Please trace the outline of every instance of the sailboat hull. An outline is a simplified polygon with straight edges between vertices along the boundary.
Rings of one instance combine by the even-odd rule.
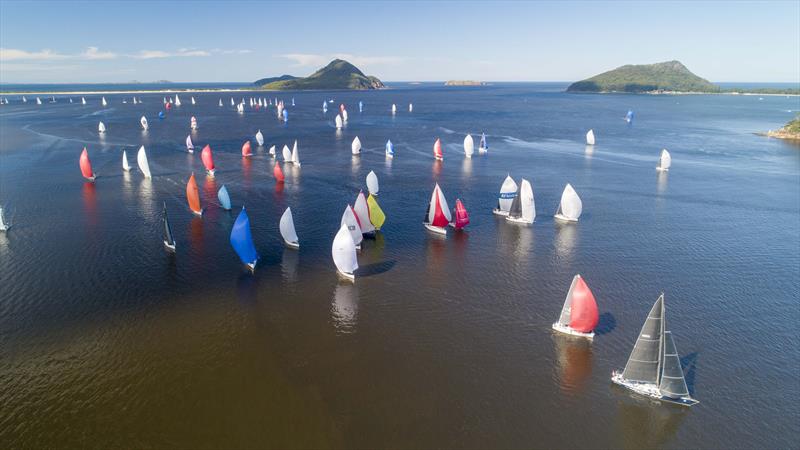
[[[479,148],[478,150],[479,154],[483,154],[488,152],[488,149],[486,148]]]
[[[290,248],[295,249],[299,249],[300,247],[299,242],[290,242],[286,240],[284,240],[285,245]]]
[[[348,281],[353,282],[355,281],[355,277],[353,273],[347,273],[340,271],[337,268],[337,275],[341,278]]]
[[[574,336],[586,338],[592,340],[595,334],[594,332],[590,332],[586,333],[575,330],[570,327],[562,325],[558,322],[552,323],[552,329],[558,332],[569,335]]]
[[[671,398],[662,395],[657,385],[650,383],[635,382],[627,380],[622,376],[622,372],[618,371],[614,371],[612,374],[611,381],[616,384],[640,395],[657,400],[684,406],[692,406],[699,403],[699,401],[690,397]]]
[[[446,228],[442,227],[438,227],[427,223],[423,223],[424,226],[427,230],[440,235],[446,236],[447,232]]]
[[[202,218],[203,210],[197,211],[192,210],[192,213],[197,216]]]
[[[561,214],[557,214],[553,216],[556,219],[563,222],[573,223],[577,223],[579,221],[576,219],[572,219],[565,216]]]
[[[656,171],[661,172],[666,172],[670,170],[668,168],[656,167]]]
[[[493,214],[501,216],[508,216],[509,214],[509,212],[496,208],[492,210]]]
[[[530,221],[521,217],[513,217],[509,215],[506,214],[505,220],[511,223],[513,223],[527,225],[533,224],[532,220]]]
[[[167,241],[163,241],[165,247],[167,251],[175,253],[176,246],[173,242],[173,244],[168,243]]]
[[[208,176],[213,178],[215,175],[215,170],[207,170],[206,172]]]

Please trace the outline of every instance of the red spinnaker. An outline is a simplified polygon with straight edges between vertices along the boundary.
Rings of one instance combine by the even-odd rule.
[[[461,229],[470,223],[468,214],[466,209],[460,199],[457,198],[455,208],[455,225],[454,223],[456,229]]]
[[[201,154],[201,158],[206,170],[210,171],[215,169],[213,160],[212,151],[209,145],[206,145],[203,149]]]
[[[279,183],[283,183],[285,179],[284,175],[281,169],[280,164],[276,161],[275,163],[273,172],[274,176]]]
[[[585,333],[591,332],[595,327],[599,320],[598,308],[594,296],[581,276],[577,281],[572,293],[570,328]]]
[[[251,146],[251,144],[249,140],[243,144],[242,149],[242,156],[247,157],[252,155]]]
[[[441,144],[440,139],[437,138],[437,139],[434,145],[433,150],[434,156],[437,158],[443,158],[443,156]]]
[[[94,180],[94,172],[93,174],[91,163],[89,159],[87,150],[85,146],[80,156],[80,167],[82,175],[86,178],[90,180]]]
[[[441,227],[445,227],[449,224],[448,220],[443,212],[440,200],[441,192],[437,187],[437,194],[435,200],[434,217],[431,223],[434,226]]]

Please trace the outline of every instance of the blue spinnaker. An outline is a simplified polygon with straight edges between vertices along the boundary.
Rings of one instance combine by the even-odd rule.
[[[230,239],[231,244],[243,263],[254,269],[258,256],[252,238],[249,218],[244,207],[243,207],[234,224],[231,232]]]
[[[227,210],[231,210],[231,202],[229,194],[227,189],[224,184],[218,191],[218,198],[223,209]]]

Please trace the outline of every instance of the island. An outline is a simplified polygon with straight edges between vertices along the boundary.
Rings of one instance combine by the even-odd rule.
[[[800,141],[800,115],[797,115],[792,121],[788,122],[785,126],[778,130],[771,130],[766,133],[758,133],[758,134],[779,139],[796,140]]]
[[[625,65],[581,81],[573,83],[567,88],[567,92],[583,92],[606,93],[620,92],[625,93],[715,93],[720,92],[720,88],[707,80],[696,75],[687,69],[681,62],[673,60],[654,64],[638,65]]]
[[[386,87],[377,77],[368,76],[349,62],[340,59],[336,59],[308,77],[294,77],[287,75],[281,77],[261,79],[256,82],[261,89],[270,90],[358,90],[381,89]]]
[[[486,84],[484,82],[468,80],[447,80],[444,85],[447,86],[482,86]]]

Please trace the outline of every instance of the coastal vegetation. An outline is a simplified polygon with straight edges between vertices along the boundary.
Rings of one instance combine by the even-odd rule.
[[[796,140],[800,140],[800,113],[795,118],[786,124],[785,126],[778,130],[772,130],[762,134],[767,136],[781,139]]]
[[[373,76],[368,76],[349,62],[337,58],[308,77],[291,77],[285,76],[274,79],[267,78],[258,81],[268,81],[260,85],[261,89],[274,90],[319,90],[338,89],[357,90],[380,89],[385,87],[381,80]]]
[[[586,92],[609,93],[613,92],[632,93],[677,92],[696,92],[713,93],[720,92],[720,88],[712,83],[694,74],[678,61],[668,61],[654,64],[638,65],[625,65],[581,81],[576,82],[567,87],[567,92]]]

